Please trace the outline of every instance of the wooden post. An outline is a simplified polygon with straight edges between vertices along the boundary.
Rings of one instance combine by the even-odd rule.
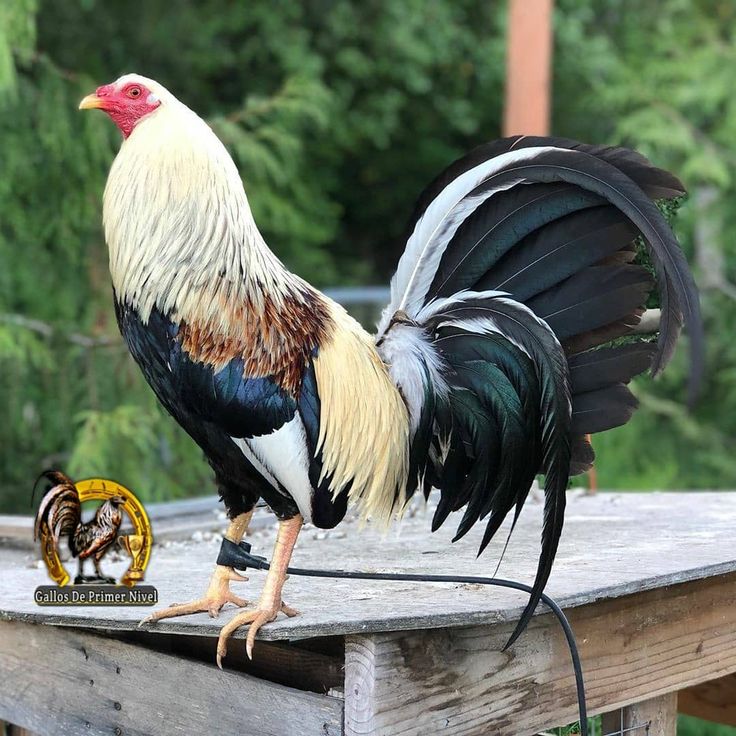
[[[634,736],[675,736],[677,723],[677,692],[668,694],[628,706],[616,712],[604,714],[602,718],[602,731],[604,735],[626,733],[626,729],[636,729],[629,732]]]
[[[594,464],[587,472],[589,484],[588,491],[588,495],[595,495],[598,489],[597,470]],[[587,434],[586,437],[588,441],[592,444],[592,440],[591,435]]]
[[[522,134],[545,135],[549,133],[550,121],[550,92],[552,45],[552,16],[553,0],[509,0],[509,9],[507,39],[507,66],[504,123],[504,135]]]

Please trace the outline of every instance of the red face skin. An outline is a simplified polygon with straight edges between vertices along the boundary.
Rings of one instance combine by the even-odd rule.
[[[145,116],[157,109],[161,104],[157,97],[144,85],[134,82],[130,82],[117,89],[113,83],[97,88],[94,97],[98,98],[89,107],[96,107],[105,111],[115,123],[122,133],[124,138],[128,138],[137,123]]]

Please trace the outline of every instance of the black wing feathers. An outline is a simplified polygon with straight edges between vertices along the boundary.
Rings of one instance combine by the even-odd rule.
[[[308,474],[311,485],[314,490],[311,501],[312,520],[318,528],[329,529],[337,525],[346,515],[350,483],[333,498],[332,477],[329,473],[322,478],[323,464],[322,450],[318,450],[321,407],[314,368],[313,359],[305,369],[297,403],[297,408],[304,427],[306,441],[309,452],[309,463]],[[318,353],[315,349],[312,358]]]
[[[576,434],[592,434],[623,425],[629,420],[638,405],[638,401],[627,387],[622,383],[618,383],[609,386],[575,396],[571,427],[571,431]]]

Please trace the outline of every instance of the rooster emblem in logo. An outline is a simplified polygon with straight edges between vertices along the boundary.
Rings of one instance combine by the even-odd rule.
[[[101,568],[101,560],[117,541],[131,556],[132,564],[119,582],[130,586],[142,580],[152,541],[149,521],[141,504],[129,490],[111,481],[97,479],[75,483],[61,471],[49,470],[40,475],[46,480],[46,487],[35,518],[34,539],[41,539],[43,557],[50,575],[60,585],[65,585],[70,579],[61,562],[58,551],[61,540],[66,538],[70,554],[79,562],[74,584],[116,584],[115,578],[105,575]],[[102,500],[91,520],[83,521],[82,504],[90,500]],[[118,536],[126,512],[135,527],[136,534]],[[90,558],[94,567],[94,575],[85,575],[85,564]]]

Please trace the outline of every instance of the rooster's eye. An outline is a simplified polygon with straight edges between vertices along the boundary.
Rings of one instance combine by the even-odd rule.
[[[136,98],[140,96],[142,90],[138,87],[133,87],[128,90],[128,96],[132,98]]]

